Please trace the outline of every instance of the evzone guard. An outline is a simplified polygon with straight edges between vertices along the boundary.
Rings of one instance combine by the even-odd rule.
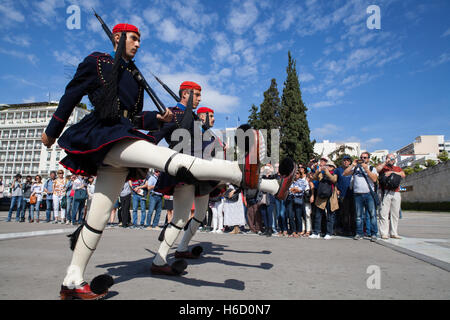
[[[158,131],[164,123],[170,123],[174,121],[173,113],[168,109],[162,114],[155,111],[143,112],[144,88],[133,78],[134,65],[132,61],[140,46],[140,34],[138,28],[129,24],[118,24],[112,29],[115,43],[115,54],[93,52],[80,63],[45,131],[42,135],[42,142],[47,147],[51,147],[59,136],[58,143],[65,151],[67,155],[60,163],[74,174],[97,175],[96,188],[86,222],[72,235],[71,248],[74,252],[61,287],[60,294],[61,299],[98,299],[104,297],[112,283],[112,278],[95,278],[90,285],[84,280],[84,273],[90,258],[95,250],[110,216],[110,213],[126,179],[142,177],[149,168],[154,168],[184,180],[205,180],[224,181],[237,185],[245,186],[251,182],[259,179],[259,170],[250,170],[258,164],[244,163],[241,168],[238,162],[234,162],[215,159],[209,160],[201,159],[177,152],[168,148],[155,145],[156,140],[153,135],[140,133],[140,129]],[[92,112],[61,134],[73,110],[86,94],[94,107]]]
[[[155,187],[155,191],[168,195],[173,195],[174,212],[171,222],[164,227],[159,238],[161,244],[151,266],[152,274],[173,275],[180,275],[188,265],[182,258],[191,259],[198,258],[203,250],[199,245],[190,250],[188,248],[188,244],[204,219],[207,211],[210,193],[227,182],[223,180],[209,181],[194,181],[187,183],[167,172],[161,174]],[[198,107],[201,100],[201,85],[191,81],[185,81],[180,86],[179,91],[180,101],[175,107],[169,108],[174,115],[173,121],[162,123],[160,131],[150,133],[159,141],[164,138],[171,148],[176,145],[172,138],[172,133],[179,128],[182,121],[187,114]],[[295,170],[295,164],[289,159],[285,159],[280,166],[280,172],[285,173],[280,181],[274,180],[257,179],[239,184],[241,187],[253,189],[257,188],[263,191],[271,193],[281,199],[286,199],[286,191],[290,184]],[[191,117],[191,124],[187,126],[191,135],[190,152],[209,155],[205,151],[209,143],[218,141],[209,141],[205,143],[201,135],[195,134],[195,130],[205,130]],[[179,234],[184,228],[184,233],[175,253],[175,258],[180,259],[169,265],[166,260],[169,250],[173,245]],[[246,160],[253,153],[259,155],[257,149],[260,132],[244,127],[244,129],[251,130],[254,134],[254,141],[247,146],[252,150],[247,151]],[[243,172],[259,174],[259,158],[256,164],[246,165]],[[203,108],[203,113],[207,113],[206,117],[202,116],[207,123],[209,113],[213,113],[212,109]],[[193,218],[188,220],[193,201],[195,205],[195,212]],[[194,150],[196,145],[201,146],[201,150]],[[193,141],[197,138],[201,141]]]

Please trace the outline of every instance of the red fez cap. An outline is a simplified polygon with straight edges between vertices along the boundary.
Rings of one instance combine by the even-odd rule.
[[[208,113],[206,112],[213,113],[215,112],[211,109],[207,107],[201,107],[197,110],[197,114],[204,113]]]
[[[135,26],[134,25],[121,23],[122,24],[117,24],[113,29],[113,33],[122,32],[134,32],[138,34],[140,37],[140,34],[138,28]]]
[[[185,81],[180,85],[180,89],[178,90],[190,89],[194,89],[202,91],[201,90],[201,86],[194,82],[189,81]]]

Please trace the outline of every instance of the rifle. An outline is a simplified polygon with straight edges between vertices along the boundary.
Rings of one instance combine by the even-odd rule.
[[[165,114],[166,108],[164,105],[156,95],[143,76],[132,60],[130,62],[134,68],[132,73],[136,81],[143,86],[145,90],[149,95],[161,114]],[[99,15],[95,11],[92,7],[92,9],[96,17],[100,23],[103,29],[113,45],[114,47],[115,43],[114,38],[112,33],[109,28]],[[164,83],[156,76],[152,73],[155,78],[163,87],[175,100],[178,104],[181,100],[176,93],[175,93]],[[197,121],[200,120],[197,114],[192,111],[192,116],[196,122]],[[213,137],[222,145],[221,141],[214,132],[211,131]],[[210,126],[202,123],[202,127],[205,131],[211,128]],[[209,119],[207,123],[209,124]]]
[[[157,96],[153,90],[149,85],[145,79],[142,74],[132,60],[129,63],[132,70],[132,74],[134,78],[144,89],[150,97],[161,115],[164,115],[166,111],[166,108],[159,98]],[[106,24],[98,14],[97,14],[93,8],[94,14],[101,24],[102,27],[105,32],[113,45],[114,47],[115,43],[114,38],[112,33]]]

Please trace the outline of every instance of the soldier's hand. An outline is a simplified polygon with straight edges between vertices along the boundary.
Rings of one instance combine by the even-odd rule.
[[[157,114],[156,118],[161,121],[166,122],[171,122],[173,118],[173,113],[168,109],[166,109],[165,115]]]
[[[43,132],[41,138],[42,143],[48,148],[50,148],[55,142],[56,140],[57,139],[49,136],[46,136],[48,135],[44,132]]]

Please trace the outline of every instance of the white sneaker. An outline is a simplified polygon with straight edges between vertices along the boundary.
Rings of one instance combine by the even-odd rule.
[[[311,234],[309,237],[309,238],[314,239],[316,239],[320,238],[320,235],[316,234]]]
[[[216,233],[221,234],[225,233],[223,231],[219,229],[219,230],[216,231]]]
[[[331,236],[327,234],[324,238],[324,240],[327,240],[332,239],[332,236]]]

